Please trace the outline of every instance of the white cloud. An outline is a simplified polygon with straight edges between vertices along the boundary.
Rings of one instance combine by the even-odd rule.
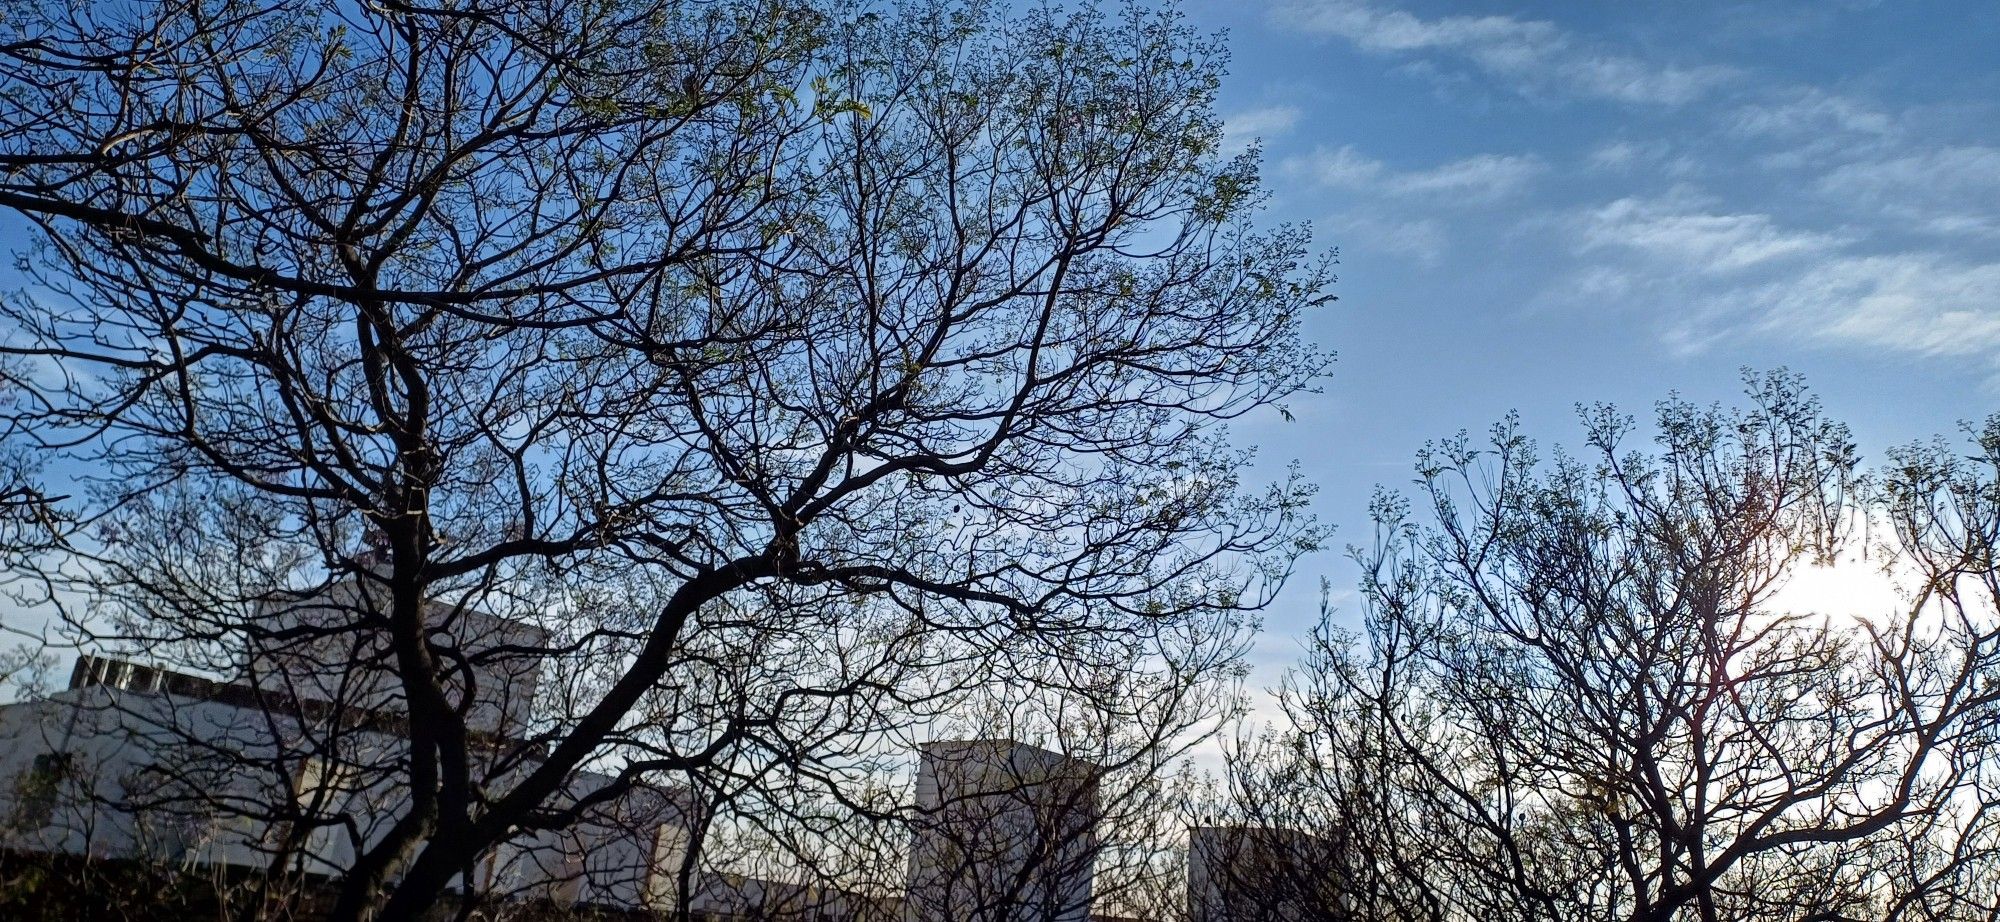
[[[1397,171],[1349,146],[1331,149],[1320,148],[1305,156],[1287,158],[1280,166],[1286,175],[1311,181],[1323,187],[1385,196],[1430,198],[1459,203],[1484,203],[1516,194],[1547,169],[1546,164],[1537,157],[1516,155],[1481,154],[1422,170]]]
[[[1232,155],[1247,150],[1252,142],[1260,139],[1267,141],[1287,134],[1296,124],[1301,114],[1297,106],[1279,105],[1253,109],[1227,116],[1224,120],[1224,152]]]
[[[1377,185],[1388,169],[1381,161],[1363,155],[1350,144],[1336,149],[1317,148],[1310,155],[1287,158],[1281,165],[1281,169],[1289,176],[1306,178],[1325,186],[1354,189]]]
[[[1424,266],[1435,266],[1441,261],[1450,240],[1441,221],[1428,218],[1409,220],[1391,216],[1367,213],[1348,213],[1334,217],[1328,222],[1333,242],[1339,244],[1344,252],[1359,254],[1379,253],[1407,259]]]
[[[1605,254],[1569,274],[1551,294],[1552,300],[1589,308],[1624,307],[1654,312],[1661,319],[1660,336],[1671,349],[1693,352],[1745,336],[1881,349],[1922,356],[2000,357],[2000,262],[1924,250],[1880,253],[1858,252],[1860,241],[1845,235],[1786,227],[1766,213],[1717,213],[1684,194],[1658,199],[1623,199],[1573,215],[1570,225],[1581,252]]]
[[[1721,114],[1721,126],[1730,134],[1768,146],[1755,162],[1777,170],[1820,169],[1859,157],[1878,156],[1895,149],[1904,139],[1896,117],[1866,102],[1804,85],[1764,90],[1756,98]]]
[[[1393,177],[1395,188],[1403,193],[1462,195],[1477,199],[1497,198],[1517,191],[1545,170],[1539,158],[1511,155],[1482,154],[1442,165],[1433,169],[1399,174]]]
[[[1746,294],[1750,306],[1763,312],[1762,329],[1778,333],[1795,333],[1822,340],[1885,348],[1922,355],[2000,356],[2000,264],[1958,260],[1936,253],[1914,252],[1839,258],[1812,265],[1794,277],[1773,282]]]
[[[1876,197],[1900,196],[1915,192],[1931,191],[1948,195],[1992,195],[1991,201],[2000,202],[2000,148],[1981,146],[1932,147],[1921,152],[1882,161],[1853,163],[1832,170],[1821,182],[1822,189],[1842,194]]]
[[[1642,146],[1630,142],[1621,141],[1600,145],[1592,150],[1588,156],[1588,161],[1593,168],[1604,170],[1623,170],[1628,169],[1645,158],[1645,152]]]
[[[1864,208],[1918,232],[1949,238],[2000,237],[2000,148],[1981,146],[1947,146],[1914,151],[1900,151],[1885,157],[1859,160],[1839,165],[1821,175],[1814,186],[1817,192],[1833,201]]]
[[[1823,137],[1831,133],[1867,136],[1887,136],[1895,131],[1893,117],[1864,102],[1811,87],[1795,87],[1776,94],[1774,99],[1744,105],[1736,109],[1729,121],[1730,127],[1740,134],[1789,138],[1804,137]]]
[[[1846,238],[1826,233],[1780,229],[1767,214],[1717,214],[1689,208],[1679,195],[1665,199],[1624,198],[1585,212],[1577,223],[1581,247],[1586,251],[1613,248],[1635,253],[1650,261],[1693,274],[1716,275],[1733,273],[1776,260],[1826,254],[1849,242]]]
[[[1699,172],[1699,164],[1689,155],[1678,152],[1670,142],[1658,140],[1640,142],[1622,140],[1597,145],[1584,156],[1584,164],[1591,170],[1606,173],[1631,173],[1644,170],[1657,175],[1684,177]]]
[[[1990,215],[1968,214],[1925,215],[1921,214],[1911,214],[1914,229],[1922,233],[1938,237],[1951,238],[1977,238],[2000,239],[2000,219]]]
[[[1455,15],[1426,20],[1402,10],[1382,8],[1361,0],[1292,0],[1274,10],[1279,22],[1289,27],[1344,38],[1363,50],[1384,54],[1435,53],[1455,55],[1527,92],[1551,92],[1630,103],[1681,105],[1700,98],[1737,77],[1733,69],[1714,65],[1686,66],[1656,63],[1593,47],[1548,22],[1493,15],[1477,16]]]
[[[1282,175],[1315,188],[1347,193],[1349,207],[1331,216],[1326,222],[1344,249],[1357,255],[1386,255],[1433,267],[1441,261],[1451,242],[1445,224],[1434,215],[1447,208],[1490,203],[1520,194],[1548,167],[1536,156],[1481,154],[1423,169],[1400,171],[1349,146],[1316,149],[1309,154],[1287,158],[1278,165]]]

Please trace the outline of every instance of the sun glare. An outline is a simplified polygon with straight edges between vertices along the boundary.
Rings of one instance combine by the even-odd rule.
[[[1788,581],[1773,594],[1769,607],[1771,611],[1792,614],[1811,614],[1842,622],[1857,618],[1877,618],[1902,611],[1907,606],[1891,573],[1885,573],[1881,562],[1876,559],[1864,560],[1854,555],[1844,555],[1829,565],[1804,565],[1793,570]]]

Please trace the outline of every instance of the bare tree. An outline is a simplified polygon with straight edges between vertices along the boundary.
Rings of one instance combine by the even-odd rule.
[[[710,792],[709,827],[687,890],[695,919],[705,911],[762,920],[840,918],[1050,920],[1131,914],[1178,904],[1182,885],[1176,849],[1198,779],[1185,758],[1239,708],[1234,661],[1240,649],[1236,631],[1220,631],[1187,647],[1170,665],[1145,662],[1155,655],[1135,646],[1116,651],[1098,643],[1087,668],[1077,658],[1039,663],[1035,674],[992,684],[940,719],[892,735],[874,752],[854,752],[844,764],[809,767],[754,765],[783,775],[782,783],[742,775],[754,762],[718,763],[694,775],[698,786]],[[831,768],[857,778],[839,784],[810,774]],[[1163,885],[1174,888],[1171,901],[1159,901]]]
[[[1966,919],[1991,917],[1995,721],[2000,718],[2000,596],[1994,575],[1996,426],[1988,424],[1970,461],[1941,445],[1897,452],[1875,488],[1864,489],[1850,437],[1791,376],[1751,378],[1748,409],[1732,413],[1670,400],[1659,407],[1656,453],[1629,448],[1633,422],[1603,406],[1585,411],[1590,459],[1557,454],[1546,467],[1509,420],[1484,448],[1461,436],[1429,450],[1419,462],[1422,520],[1394,496],[1376,502],[1377,544],[1362,550],[1365,648],[1323,626],[1312,656],[1283,690],[1294,728],[1238,764],[1246,812],[1345,837],[1345,897],[1360,917],[1430,919]],[[1873,558],[1908,566],[1910,595],[1904,612],[1798,611],[1776,592],[1801,569],[1853,541],[1857,521],[1892,535]]]
[[[1249,227],[1260,196],[1254,154],[1223,160],[1213,105],[1223,54],[1166,10],[1000,13],[986,3],[921,3],[885,9],[758,0],[379,4],[172,1],[154,4],[13,4],[0,60],[0,202],[36,227],[28,286],[0,304],[15,330],[2,349],[30,364],[7,418],[87,487],[39,571],[79,640],[234,682],[273,722],[250,744],[204,747],[273,797],[218,796],[207,807],[261,820],[268,868],[335,875],[335,918],[410,918],[504,846],[562,828],[641,785],[737,758],[831,780],[855,737],[925,721],[969,690],[1045,661],[1076,662],[1104,638],[1172,660],[1186,639],[1262,606],[1313,536],[1299,484],[1241,490],[1241,457],[1214,424],[1308,388],[1326,361],[1297,332],[1332,277],[1299,230]],[[340,840],[338,864],[303,857],[315,836]],[[499,708],[531,693],[532,716]]]

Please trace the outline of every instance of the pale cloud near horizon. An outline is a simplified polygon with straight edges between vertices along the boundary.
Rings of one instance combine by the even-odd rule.
[[[1597,47],[1547,21],[1522,19],[1503,15],[1451,15],[1430,19],[1360,0],[1290,0],[1273,8],[1273,16],[1284,26],[1348,40],[1364,51],[1383,54],[1440,53],[1462,58],[1479,69],[1510,82],[1518,92],[1555,93],[1624,102],[1675,106],[1692,102],[1739,77],[1737,70],[1725,66],[1660,64]]]

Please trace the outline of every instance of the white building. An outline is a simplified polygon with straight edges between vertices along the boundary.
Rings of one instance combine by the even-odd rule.
[[[900,899],[892,897],[876,897],[842,889],[727,873],[708,872],[697,875],[690,904],[694,918],[703,922],[896,922],[901,919]]]
[[[103,657],[79,659],[67,689],[43,699],[0,706],[0,850],[204,868],[291,872],[322,880],[340,876],[403,816],[410,716],[381,634],[384,622],[370,593],[347,585],[267,607],[235,681],[210,679]],[[696,918],[850,922],[1088,922],[1091,908],[1099,766],[1006,739],[936,742],[922,747],[907,893],[902,899],[690,869],[687,899]],[[478,895],[620,909],[674,909],[700,808],[686,792],[639,785],[594,804],[612,776],[580,771],[548,807],[590,804],[568,828],[526,833],[486,853],[454,888]],[[547,636],[531,626],[440,603],[428,611],[430,639],[450,668],[446,699],[466,715],[477,774],[492,795],[536,768],[534,697],[540,688]]]
[[[400,714],[408,711],[387,630],[388,600],[378,586],[348,580],[317,591],[263,604],[256,634],[249,638],[244,683],[290,700],[327,703],[346,709]],[[495,616],[469,606],[433,601],[425,607],[427,637],[440,662],[448,704],[463,710],[469,731],[504,738],[519,738],[529,732],[543,665],[549,657],[546,632],[533,624]]]
[[[932,742],[921,748],[911,857],[904,916],[907,922],[1086,922],[1091,912],[1099,766],[1010,740]]]
[[[1189,832],[1188,868],[1189,912],[1191,922],[1311,922],[1342,917],[1324,898],[1332,890],[1324,841],[1306,833],[1278,828],[1238,825],[1193,827]]]
[[[284,640],[250,652],[244,681],[224,682],[98,657],[79,659],[67,689],[44,699],[0,706],[0,849],[195,867],[222,866],[334,876],[352,866],[357,848],[380,840],[406,809],[408,793],[399,787],[408,715],[381,652],[367,647],[369,632],[342,631],[341,621],[366,616],[367,597],[338,588],[324,596],[274,610],[267,621]],[[492,851],[472,872],[471,889],[478,894],[623,908],[674,905],[695,808],[690,798],[656,787],[638,786],[588,807],[570,828],[527,834]],[[464,665],[447,685],[448,699],[464,709],[488,790],[499,792],[538,765],[526,736],[539,677],[541,631],[482,613],[434,605],[432,638]],[[614,778],[580,771],[554,805],[582,803]]]

